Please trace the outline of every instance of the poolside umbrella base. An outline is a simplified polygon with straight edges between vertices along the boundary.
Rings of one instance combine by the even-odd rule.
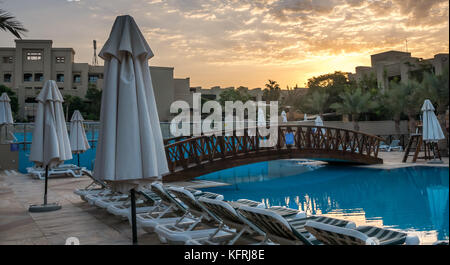
[[[46,212],[55,211],[61,209],[61,207],[59,204],[55,203],[49,203],[51,204],[34,205],[30,205],[29,210],[29,212]]]
[[[55,211],[61,209],[61,207],[60,205],[56,203],[52,203],[48,204],[47,201],[47,196],[48,176],[48,166],[46,166],[45,179],[45,187],[44,200],[44,204],[40,205],[30,205],[29,210],[29,212],[46,212]]]

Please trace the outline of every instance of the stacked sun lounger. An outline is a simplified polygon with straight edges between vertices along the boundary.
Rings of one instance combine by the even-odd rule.
[[[137,226],[149,233],[156,233],[162,243],[203,245],[208,244],[275,244],[318,245],[329,244],[336,245],[359,244],[357,245],[420,244],[417,236],[393,230],[370,226],[357,226],[350,221],[322,216],[307,216],[304,212],[284,207],[276,206],[268,207],[263,203],[245,199],[234,201],[226,201],[222,195],[188,188],[164,185],[160,183],[153,183],[147,189],[143,189],[139,192],[136,204],[137,219]],[[97,189],[76,190],[76,193],[89,203],[105,209],[112,214],[125,219],[130,219],[130,203],[128,195],[117,193],[110,190],[105,183],[100,182]]]
[[[79,167],[75,165],[69,164],[63,164],[53,168],[49,169],[48,171],[48,175],[49,177],[56,176],[68,175],[73,177],[78,178],[84,175],[85,174],[90,174],[90,171],[88,170],[84,167]],[[27,173],[39,179],[43,180],[45,177],[45,168],[35,167],[28,167],[27,169]]]

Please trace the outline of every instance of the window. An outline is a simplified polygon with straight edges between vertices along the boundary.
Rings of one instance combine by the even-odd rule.
[[[44,81],[44,75],[41,73],[35,73],[34,77],[34,81],[37,82]]]
[[[60,90],[64,90],[64,87],[59,87]]]
[[[11,82],[12,76],[10,73],[5,73],[3,77],[3,82],[7,83]]]
[[[5,64],[9,64],[13,63],[13,57],[11,56],[6,56],[2,58],[2,62]]]
[[[33,87],[37,90],[41,90],[43,88],[41,87]]]
[[[64,82],[64,74],[60,74],[62,73],[58,74],[57,73],[56,80],[58,82]]]
[[[30,73],[24,73],[24,74],[23,78],[24,82],[31,82],[32,80],[32,74]]]
[[[32,61],[37,61],[42,59],[42,52],[40,51],[30,51],[26,53],[26,56],[27,60]]]
[[[25,103],[37,103],[36,99],[33,97],[28,97],[25,99]]]
[[[76,83],[81,83],[81,75],[79,74],[74,74],[73,78],[73,82]]]
[[[65,57],[59,56],[57,56],[56,59],[56,63],[65,63]]]
[[[32,89],[32,87],[25,87],[25,89]]]
[[[75,90],[78,88],[75,86],[72,88]]]
[[[89,75],[89,83],[96,83],[99,77],[96,75]]]

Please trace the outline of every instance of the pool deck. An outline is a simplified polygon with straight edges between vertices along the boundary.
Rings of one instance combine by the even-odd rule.
[[[67,238],[76,237],[80,240],[80,244],[100,244],[104,245],[125,244],[131,244],[131,231],[129,223],[113,216],[106,211],[90,205],[72,192],[76,189],[83,188],[91,182],[88,177],[76,178],[53,178],[49,180],[48,198],[49,202],[58,202],[62,205],[62,209],[58,211],[45,213],[28,213],[28,205],[41,203],[43,199],[44,182],[30,177],[13,170],[0,171],[0,245],[15,244],[54,244],[58,245],[65,244]],[[401,162],[403,153],[399,152],[383,153],[379,154],[384,160],[384,164],[380,165],[365,166],[365,167],[389,169],[416,165],[449,167],[449,158],[443,158],[443,164],[427,164],[423,159],[414,164]],[[142,230],[138,230],[139,243],[144,245],[161,244],[154,233],[146,233]],[[189,186],[195,188],[201,188],[222,185],[226,184],[207,181],[190,181],[188,182],[172,183],[182,186]]]

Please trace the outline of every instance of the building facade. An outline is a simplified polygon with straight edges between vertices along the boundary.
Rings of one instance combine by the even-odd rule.
[[[101,91],[103,84],[103,66],[94,66],[87,63],[78,63],[74,61],[75,51],[71,48],[53,48],[51,40],[15,40],[16,47],[0,48],[0,83],[12,89],[18,97],[19,105],[19,118],[33,121],[36,108],[35,98],[42,88],[43,85],[46,80],[55,80],[63,96],[68,95],[84,98],[89,86],[94,86]],[[165,121],[169,120],[170,114],[169,110],[171,102],[180,95],[184,93],[189,93],[190,89],[189,78],[183,79],[178,79],[174,78],[174,67],[161,67],[151,66],[150,69],[160,121]]]
[[[407,82],[412,79],[420,80],[423,75],[424,71],[432,72],[438,75],[442,74],[445,68],[449,66],[449,54],[447,53],[436,54],[433,58],[425,59],[412,57],[410,52],[392,51],[389,51],[372,55],[371,56],[371,66],[359,66],[355,68],[355,73],[350,75],[350,78],[354,78],[357,82],[364,78],[371,77],[376,78],[378,88],[382,90],[389,88],[389,82],[393,80],[403,82]]]

